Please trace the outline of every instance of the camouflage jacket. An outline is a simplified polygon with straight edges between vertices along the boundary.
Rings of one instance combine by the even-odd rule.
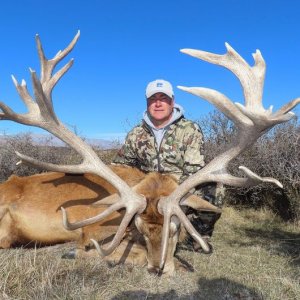
[[[162,139],[159,149],[158,149],[155,138],[149,125],[143,121],[129,132],[126,138],[125,143],[119,151],[114,160],[115,164],[124,164],[136,167],[146,172],[157,171],[163,173],[170,173],[175,176],[180,182],[184,181],[187,177],[200,169],[205,165],[203,153],[203,136],[198,124],[181,117],[169,126]]]

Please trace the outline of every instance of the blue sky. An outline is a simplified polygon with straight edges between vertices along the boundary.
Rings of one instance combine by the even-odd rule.
[[[284,103],[300,96],[300,2],[295,0],[249,1],[228,0],[208,1],[193,0],[177,1],[108,0],[104,1],[76,0],[68,1],[56,0],[48,1],[25,0],[21,1],[2,1],[0,13],[0,36],[1,42],[0,71],[0,100],[6,103],[19,112],[24,112],[24,107],[16,92],[10,76],[13,73],[18,80],[25,79],[30,86],[29,67],[39,71],[39,65],[34,38],[36,33],[40,35],[46,55],[49,59],[69,43],[79,29],[82,33],[75,48],[69,57],[75,59],[74,65],[58,84],[52,94],[57,114],[63,122],[74,128],[84,137],[114,139],[122,136],[135,124],[139,121],[145,106],[145,88],[148,82],[158,78],[168,79],[173,85],[198,86],[213,88],[223,93],[236,102],[243,102],[241,87],[236,77],[226,69],[195,59],[179,52],[180,48],[193,48],[223,54],[226,41],[249,62],[253,64],[252,55],[256,49],[260,49],[267,65],[264,95],[265,106],[274,105],[276,110]],[[213,107],[201,99],[175,88],[176,101],[184,107],[186,117],[196,120],[207,114]],[[16,133],[22,131],[40,131],[3,120],[0,124],[0,133]],[[299,115],[299,109],[295,112]]]

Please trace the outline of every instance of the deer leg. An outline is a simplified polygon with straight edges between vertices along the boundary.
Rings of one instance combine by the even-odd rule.
[[[146,251],[145,247],[143,245],[136,243],[132,240],[124,239],[120,244],[114,251],[114,252],[109,255],[102,258],[105,261],[111,266],[114,266],[120,264],[132,265],[136,265],[143,266],[147,264]],[[99,257],[99,254],[95,248],[85,247],[79,244],[76,249],[73,249],[63,255],[62,258],[70,259],[79,258]]]
[[[13,221],[7,209],[0,209],[0,248],[5,249],[10,248],[15,241],[15,233],[13,229]]]
[[[111,264],[115,265],[119,264],[132,265],[145,266],[147,263],[147,254],[146,250],[144,246],[133,241],[128,239],[124,239],[112,254],[111,254],[103,259]]]

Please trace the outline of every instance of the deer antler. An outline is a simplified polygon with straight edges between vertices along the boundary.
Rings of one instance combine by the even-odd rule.
[[[236,177],[228,173],[227,168],[229,163],[241,153],[250,146],[263,134],[277,124],[290,120],[294,115],[291,111],[300,101],[300,97],[294,100],[285,105],[275,113],[272,113],[272,107],[266,110],[262,104],[263,89],[266,65],[259,49],[253,55],[255,63],[251,68],[244,59],[231,47],[226,42],[227,53],[223,55],[219,55],[198,50],[188,49],[180,50],[184,53],[214,64],[222,66],[234,73],[239,80],[243,89],[245,101],[245,105],[234,103],[227,97],[223,94],[215,90],[206,88],[194,87],[189,88],[180,86],[178,88],[200,97],[211,103],[233,121],[237,129],[237,135],[234,141],[229,145],[228,149],[216,157],[202,169],[191,176],[185,181],[169,196],[161,199],[159,203],[159,210],[164,216],[164,225],[162,241],[161,260],[160,267],[163,269],[166,257],[167,249],[167,241],[169,234],[170,219],[172,215],[176,215],[191,235],[202,247],[205,251],[209,251],[208,247],[183,213],[180,207],[180,200],[189,190],[200,184],[207,182],[219,182],[227,185],[236,186],[249,186],[256,185],[262,182],[271,182],[281,187],[281,183],[275,179],[267,177],[265,178],[260,177],[245,167],[241,166],[240,169],[245,173],[246,177],[242,178]]]
[[[144,197],[136,193],[108,167],[102,162],[94,150],[71,131],[65,127],[55,114],[52,99],[52,91],[54,87],[60,79],[70,68],[73,64],[73,59],[71,60],[53,75],[54,68],[62,59],[72,51],[79,37],[80,33],[79,31],[71,42],[63,51],[59,51],[53,58],[49,60],[45,57],[39,36],[36,36],[37,49],[41,65],[41,72],[40,79],[37,77],[36,72],[30,69],[31,76],[34,94],[34,98],[29,94],[26,83],[23,79],[20,85],[12,75],[13,82],[21,98],[28,109],[28,113],[22,114],[16,113],[4,103],[0,102],[0,120],[10,120],[27,125],[40,127],[48,131],[73,148],[82,156],[83,160],[81,164],[77,165],[58,165],[42,162],[17,152],[16,153],[22,162],[40,168],[44,168],[53,171],[72,173],[92,173],[102,177],[114,186],[118,191],[120,196],[120,200],[109,208],[108,212],[98,217],[98,222],[109,214],[121,208],[126,208],[126,214],[113,240],[107,249],[102,251],[107,254],[111,253],[119,243],[130,221],[135,213],[140,213],[146,208],[146,201]],[[68,224],[64,210],[62,208],[65,219],[64,224]]]

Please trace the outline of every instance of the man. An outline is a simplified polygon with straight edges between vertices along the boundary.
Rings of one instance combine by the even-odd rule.
[[[198,125],[190,120],[185,119],[183,108],[175,102],[174,94],[172,86],[168,81],[159,79],[148,83],[146,90],[147,109],[144,113],[142,122],[131,130],[126,137],[125,143],[119,151],[113,163],[118,164],[123,164],[139,168],[143,171],[148,172],[155,171],[163,173],[169,173],[173,175],[177,178],[179,183],[183,182],[187,177],[195,173],[205,165],[203,153],[203,135]],[[220,215],[196,212],[190,208],[187,214],[190,218],[192,223],[199,233],[208,239],[212,233],[214,225]],[[206,185],[205,187],[197,188],[194,192],[199,194],[211,202],[216,205],[214,196],[215,190],[215,185]]]

